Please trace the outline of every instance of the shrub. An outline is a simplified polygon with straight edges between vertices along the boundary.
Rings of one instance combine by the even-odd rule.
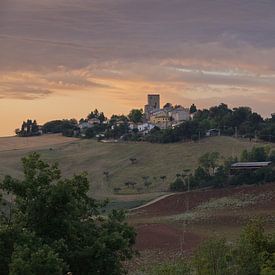
[[[173,181],[170,185],[170,190],[173,191],[186,191],[187,189],[186,185],[182,178],[178,177],[177,177],[174,182]]]

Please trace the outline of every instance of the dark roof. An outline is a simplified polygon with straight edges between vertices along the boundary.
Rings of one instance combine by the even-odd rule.
[[[270,165],[271,165],[272,162],[237,162],[239,163],[235,163],[231,165],[231,168],[257,168],[266,167]]]

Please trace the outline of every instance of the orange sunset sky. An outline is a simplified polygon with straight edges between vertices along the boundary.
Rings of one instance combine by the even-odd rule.
[[[73,118],[79,119],[95,108],[102,110],[109,116],[113,113],[127,113],[132,108],[143,107],[146,100],[146,94],[154,92],[161,94],[163,104],[167,102],[176,103],[187,107],[194,103],[201,108],[224,102],[231,106],[249,106],[264,116],[269,116],[275,109],[275,0],[218,0],[42,0],[0,0],[0,136],[14,135],[14,129],[19,127],[22,121],[28,118],[37,119],[40,124],[52,119]]]

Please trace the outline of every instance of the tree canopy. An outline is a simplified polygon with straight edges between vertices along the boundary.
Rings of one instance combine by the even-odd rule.
[[[124,272],[122,261],[131,258],[134,252],[135,233],[132,227],[128,226],[125,221],[125,214],[121,211],[114,211],[106,217],[101,215],[101,208],[105,205],[88,196],[89,184],[86,174],[76,175],[69,179],[63,179],[57,164],[49,164],[43,161],[36,152],[22,159],[23,165],[24,177],[21,181],[7,175],[0,186],[4,193],[8,193],[15,199],[14,206],[10,208],[10,213],[3,214],[0,225],[0,274],[54,274],[59,275],[68,272],[75,274],[120,274]]]
[[[132,109],[129,114],[128,117],[131,122],[136,123],[142,122],[143,116],[143,110],[141,109]]]

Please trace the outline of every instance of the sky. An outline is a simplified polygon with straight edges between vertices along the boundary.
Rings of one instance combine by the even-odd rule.
[[[101,0],[0,0],[0,136],[12,135],[25,119],[37,119],[40,124],[52,119],[73,118],[80,119],[96,108],[102,110],[109,116],[113,113],[128,113],[131,108],[143,108],[148,93],[159,93],[163,104],[170,102],[188,107],[194,102],[200,109],[224,102],[231,107],[240,106],[249,106],[264,116],[269,116],[275,109],[275,0]]]

